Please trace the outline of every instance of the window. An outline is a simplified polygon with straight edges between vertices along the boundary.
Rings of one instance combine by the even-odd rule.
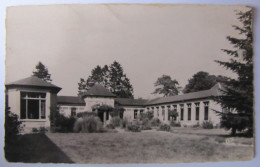
[[[208,120],[208,115],[209,109],[208,104],[209,106],[209,102],[204,102],[204,120]]]
[[[21,98],[20,109],[20,119],[45,119],[46,117],[46,93],[27,92],[21,92],[20,94]]]
[[[174,112],[177,112],[177,105],[173,105],[173,108]],[[177,117],[175,117],[177,116],[173,117],[174,121],[176,121]]]
[[[187,104],[188,108],[188,120],[191,120],[191,104]]]
[[[157,108],[157,117],[159,117],[159,107],[155,107]]]
[[[71,109],[71,115],[72,117],[76,116],[76,109],[77,108],[73,107]]]
[[[180,113],[181,115],[180,118],[181,116],[180,120],[183,120],[184,116],[184,105],[182,103],[180,106]]]
[[[140,115],[142,115],[144,110],[140,110]]]
[[[200,103],[195,103],[196,107],[196,115],[195,119],[198,120],[199,120],[199,109]]]
[[[161,106],[162,110],[162,115],[164,121],[165,119],[165,107],[163,106]]]
[[[169,112],[170,110],[170,106],[167,106],[168,114],[168,120],[170,120]]]
[[[138,110],[134,110],[134,119],[137,119],[137,114]]]

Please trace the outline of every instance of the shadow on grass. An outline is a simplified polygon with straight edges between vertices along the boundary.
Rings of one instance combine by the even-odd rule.
[[[13,144],[6,144],[5,147],[5,156],[7,161],[12,162],[36,163],[38,162],[45,163],[75,163],[58,147],[44,134],[26,134],[24,135],[18,136],[18,137]]]

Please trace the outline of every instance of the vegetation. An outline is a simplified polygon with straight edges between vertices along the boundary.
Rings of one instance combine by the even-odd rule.
[[[230,36],[226,37],[233,46],[234,50],[223,49],[224,52],[231,57],[228,62],[220,61],[216,61],[217,63],[225,68],[230,70],[239,76],[235,79],[229,78],[225,83],[224,81],[225,87],[222,89],[223,95],[219,98],[214,99],[223,106],[226,110],[223,112],[218,112],[221,117],[221,126],[226,128],[227,130],[232,129],[232,135],[235,135],[237,131],[247,130],[249,136],[253,136],[253,121],[254,101],[253,70],[253,44],[252,23],[253,11],[251,9],[245,12],[237,12],[238,18],[242,24],[242,27],[234,25],[233,27],[240,33],[242,38],[235,38]]]
[[[133,98],[133,88],[131,84],[129,79],[124,72],[123,68],[119,62],[115,61],[109,66],[105,65],[102,69],[100,66],[95,67],[91,72],[91,75],[85,80],[82,78],[80,78],[80,82],[78,84],[78,95],[82,94],[85,90],[87,90],[96,83],[102,84],[114,94],[118,97],[125,98]]]
[[[74,132],[93,133],[94,132],[103,132],[103,125],[99,118],[100,117],[88,116],[88,117],[78,118],[74,125],[74,129],[73,127]]]
[[[173,117],[175,121],[178,116],[178,114],[177,110],[172,109],[168,111],[168,115],[170,119],[171,117],[173,121]]]
[[[127,126],[127,130],[131,131],[132,132],[141,132],[141,127],[139,125],[135,124],[131,124]]]
[[[205,90],[207,90],[213,87],[218,82],[224,82],[227,78],[227,77],[211,75],[207,72],[201,71],[192,76],[192,78],[188,80],[188,84],[185,87],[183,91],[183,93],[188,93],[200,91]]]
[[[35,70],[34,72],[33,70],[33,76],[35,76],[45,81],[50,82],[52,81],[51,77],[51,73],[50,75],[46,66],[40,62],[36,65]]]
[[[162,76],[158,78],[156,82],[154,84],[155,87],[159,87],[157,88],[156,88],[154,92],[151,94],[161,94],[165,97],[166,96],[173,96],[178,95],[180,91],[179,91],[181,87],[177,86],[179,85],[178,81],[174,79],[173,81],[170,76],[166,75],[162,75]]]
[[[173,120],[170,122],[170,125],[173,127],[181,127],[181,123],[179,122],[177,122]]]
[[[203,121],[202,126],[203,129],[213,129],[214,127],[213,128],[213,123],[210,121]]]
[[[155,127],[155,126],[159,127],[157,126],[161,125],[161,122],[159,118],[153,118],[151,121],[151,126]]]
[[[159,130],[164,131],[170,131],[171,130],[171,126],[167,124],[162,124],[161,126],[160,124]]]
[[[112,117],[111,122],[111,124],[115,127],[119,127],[121,124],[121,119],[118,117]]]

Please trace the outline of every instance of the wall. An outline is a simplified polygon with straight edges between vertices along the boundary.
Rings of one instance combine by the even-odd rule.
[[[84,100],[86,104],[85,109],[83,110],[88,111],[92,111],[92,106],[98,104],[102,105],[103,104],[109,105],[113,107],[114,107],[114,98],[110,98],[98,97],[88,97],[84,98]]]
[[[76,109],[76,114],[82,112],[86,111],[85,110],[85,106],[77,105],[57,105],[59,106],[59,110],[60,114],[62,114],[67,117],[70,117],[71,115],[71,109],[74,108]]]
[[[134,110],[138,110],[137,114],[137,118],[141,117],[140,116],[140,110],[144,110],[142,111],[145,112],[145,108],[141,107],[136,107],[132,106],[134,107],[128,106],[124,106],[125,111],[124,112],[124,116],[122,116],[126,119],[130,120],[130,121],[134,120]]]
[[[55,100],[56,94],[51,94],[49,90],[44,89],[40,89],[22,88],[13,88],[11,89],[7,89],[6,92],[8,95],[8,106],[10,107],[10,111],[18,115],[19,119],[22,123],[24,126],[24,130],[20,133],[27,132],[31,132],[32,128],[37,128],[44,127],[48,129],[50,128],[50,121],[49,117],[50,115],[50,111],[51,105],[55,106]],[[20,93],[21,91],[28,92],[37,92],[46,93],[46,110],[45,108],[46,114],[46,118],[44,119],[20,119]],[[51,95],[54,102],[54,104],[51,104]]]

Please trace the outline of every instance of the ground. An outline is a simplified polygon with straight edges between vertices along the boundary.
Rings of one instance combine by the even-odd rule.
[[[50,155],[49,155],[42,151],[43,157],[51,159],[56,154],[60,154],[59,158],[59,162],[63,160],[66,163],[74,162],[75,163],[167,163],[190,162],[223,161],[240,161],[252,159],[254,154],[254,142],[253,138],[237,137],[229,137],[226,131],[219,129],[208,130],[202,129],[180,128],[176,128],[170,132],[157,131],[156,129],[139,132],[126,132],[122,129],[117,132],[101,133],[46,133],[45,135],[49,138],[51,143],[54,144],[57,151],[53,148]],[[43,150],[47,151],[48,147]],[[51,144],[44,144],[47,146]]]

